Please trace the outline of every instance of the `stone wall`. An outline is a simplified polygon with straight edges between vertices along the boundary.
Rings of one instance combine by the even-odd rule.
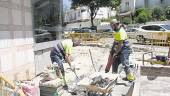
[[[33,42],[33,38],[32,23],[31,0],[0,0],[0,55],[0,72],[3,72],[8,78],[12,80],[23,79],[28,79],[32,77],[35,73],[34,60]]]

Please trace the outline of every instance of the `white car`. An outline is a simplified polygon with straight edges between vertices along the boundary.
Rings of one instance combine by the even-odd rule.
[[[136,37],[137,36],[135,34],[140,31],[136,28],[131,28],[126,31],[128,35],[128,38],[131,39],[135,39]]]
[[[144,43],[146,40],[154,39],[158,40],[156,39],[161,40],[162,38],[167,39],[165,37],[161,37],[162,35],[163,34],[157,35],[159,34],[153,34],[153,31],[155,33],[156,32],[160,32],[158,33],[163,32],[169,32],[170,34],[170,25],[164,24],[148,24],[150,25],[145,25],[141,26],[138,28],[138,32],[136,32],[136,38],[138,42]]]

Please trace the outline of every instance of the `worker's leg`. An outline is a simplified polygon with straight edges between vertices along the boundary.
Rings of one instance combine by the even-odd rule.
[[[130,56],[129,48],[125,47],[123,49],[122,47],[121,58],[120,56],[121,62],[125,67],[124,69],[127,76],[127,79],[130,81],[134,80],[134,77],[131,71],[129,63],[129,54]]]
[[[121,62],[120,61],[120,57],[114,57],[116,58],[114,62],[113,60],[112,69],[112,73],[118,73],[118,67]]]
[[[61,73],[63,78],[64,84],[64,85],[68,85],[66,83],[65,77],[65,73],[62,60],[56,55],[57,56],[51,56],[51,60],[54,65],[54,62],[59,65],[56,65],[59,67],[57,68],[56,69],[56,75],[59,75],[61,71]]]

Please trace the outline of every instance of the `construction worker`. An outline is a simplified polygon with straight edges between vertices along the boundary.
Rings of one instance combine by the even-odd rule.
[[[122,63],[124,66],[124,68],[126,75],[127,80],[132,81],[134,80],[134,77],[130,69],[129,60],[130,51],[129,42],[127,40],[127,33],[125,31],[124,27],[115,19],[113,19],[110,24],[111,28],[115,31],[114,38],[114,40],[111,51],[110,52],[106,68],[105,69],[106,74],[108,72],[109,72],[111,65],[112,67],[112,73],[117,73],[119,64]]]
[[[63,65],[63,60],[65,60],[69,65],[71,69],[71,70],[75,70],[76,69],[72,66],[74,65],[71,65],[71,59],[70,61],[71,55],[71,51],[73,46],[75,46],[79,44],[78,42],[74,42],[70,39],[65,39],[67,40],[62,40],[57,42],[57,43],[52,49],[50,55],[51,60],[55,70],[56,70],[56,75],[60,77],[61,79],[61,75],[62,75],[64,83],[64,84],[63,88],[65,89],[69,88],[68,87],[66,83],[65,77],[65,73]]]

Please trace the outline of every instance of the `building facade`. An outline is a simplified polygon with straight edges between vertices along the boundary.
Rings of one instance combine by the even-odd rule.
[[[62,0],[0,0],[0,55],[0,73],[4,73],[10,80],[27,79],[29,79],[34,76],[37,72],[38,73],[42,71],[44,66],[51,63],[49,57],[50,48],[55,44],[56,40],[60,39],[61,35],[62,25]]]
[[[78,22],[82,21],[86,21],[90,20],[90,12],[88,8],[86,7],[82,7],[75,9],[76,10],[72,9],[71,9],[67,11],[63,14],[65,14],[64,22],[69,23]],[[115,14],[116,12],[111,10],[110,8],[106,7],[100,7],[95,18],[96,19],[107,19],[111,17],[111,16],[115,16]]]
[[[153,8],[157,6],[160,6],[165,7],[170,5],[170,0],[122,0],[121,2],[120,9],[120,13],[123,15],[125,15],[129,13],[130,15],[130,13],[135,11],[135,9],[140,8]]]

